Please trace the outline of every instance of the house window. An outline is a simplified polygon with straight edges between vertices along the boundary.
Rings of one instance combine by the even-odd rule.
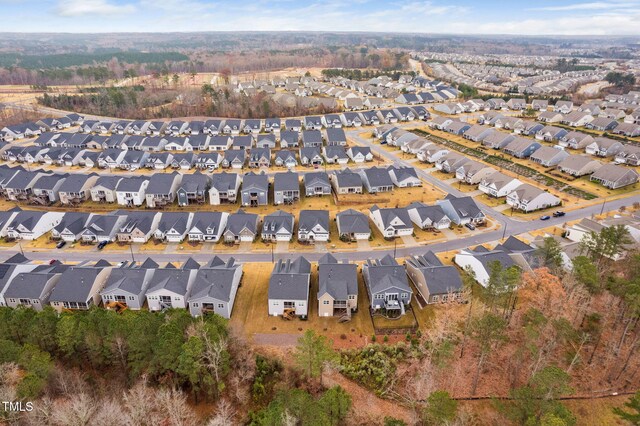
[[[129,296],[129,300],[132,301],[136,300],[135,299],[135,297],[133,296]]]
[[[407,298],[408,297],[408,293],[402,293],[402,298]]]
[[[355,298],[355,295],[349,295],[348,298],[350,300],[355,300],[356,296]]]
[[[323,303],[323,305],[329,305],[329,301],[328,300],[324,300]]]
[[[223,303],[219,303],[218,306],[218,308],[222,309],[224,308],[224,304]]]
[[[438,302],[439,300],[439,296],[435,295],[432,298],[433,302]]]
[[[272,304],[274,306],[279,306],[279,302],[275,301],[273,301]]]
[[[200,305],[197,303],[192,303],[193,308],[194,307],[198,307]]]

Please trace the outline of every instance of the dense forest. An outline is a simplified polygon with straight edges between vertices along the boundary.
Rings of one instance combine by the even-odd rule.
[[[0,411],[0,417],[11,424],[42,425],[108,424],[233,425],[344,425],[461,425],[494,424],[571,426],[578,424],[578,417],[565,402],[573,398],[591,398],[616,393],[632,395],[639,388],[640,253],[627,253],[624,261],[612,262],[629,244],[628,230],[618,225],[587,235],[570,271],[565,270],[560,246],[551,237],[534,253],[540,268],[529,272],[492,263],[487,287],[480,287],[468,270],[464,277],[469,304],[451,303],[436,307],[431,325],[397,343],[377,342],[358,348],[335,350],[329,338],[307,329],[291,352],[275,352],[254,348],[246,342],[242,332],[215,315],[193,318],[184,309],[162,312],[126,311],[121,314],[95,307],[86,312],[66,312],[59,315],[51,307],[39,312],[26,308],[0,308],[0,398],[12,401],[33,401],[37,409],[26,413]],[[610,414],[637,424],[640,407],[640,394],[631,397],[624,406],[609,410]],[[475,412],[464,402],[478,398],[488,400],[492,411]],[[376,397],[393,401],[395,410],[381,417]],[[352,381],[346,388],[335,385],[338,375]],[[371,396],[362,397],[362,388]]]

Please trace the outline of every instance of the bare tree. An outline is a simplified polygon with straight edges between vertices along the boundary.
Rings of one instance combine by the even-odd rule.
[[[232,426],[236,423],[234,419],[236,413],[231,404],[227,399],[223,399],[218,403],[216,412],[214,416],[208,421],[207,426]]]

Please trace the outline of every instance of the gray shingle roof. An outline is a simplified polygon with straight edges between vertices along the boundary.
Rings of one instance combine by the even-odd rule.
[[[103,270],[102,268],[84,267],[68,267],[62,274],[50,297],[50,301],[67,302],[74,302],[85,303],[89,298],[91,294],[91,290],[99,273]]]
[[[301,256],[292,261],[290,259],[284,260],[280,259],[275,265],[269,282],[268,299],[285,300],[308,300],[309,294],[309,283],[311,268],[310,264],[305,258]]]
[[[361,233],[365,234],[370,232],[370,227],[368,217],[361,212],[351,209],[340,212],[336,216],[339,232],[348,234],[355,233],[359,234]]]
[[[349,295],[358,295],[357,265],[348,263],[338,263],[336,259],[328,253],[319,260],[319,276],[318,280],[319,288],[317,296],[318,298],[327,292],[335,300],[342,300],[346,301]]]
[[[231,257],[227,263],[222,262],[206,267],[200,269],[196,275],[191,294],[191,299],[206,297],[210,297],[222,301],[229,302],[231,298],[231,294],[233,279],[236,270],[240,265],[236,264],[234,259]]]

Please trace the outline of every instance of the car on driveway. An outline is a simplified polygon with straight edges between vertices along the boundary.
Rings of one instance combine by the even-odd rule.
[[[475,230],[476,228],[473,224],[469,223],[467,223],[466,225],[465,223],[465,227],[466,227],[470,230]]]
[[[540,220],[549,220],[551,217],[549,215],[545,215],[541,217],[540,216]]]
[[[566,213],[562,211],[557,211],[553,213],[553,217],[561,217],[565,216]]]
[[[56,244],[56,248],[59,249],[63,248],[66,244],[66,241],[60,241]]]
[[[101,250],[110,242],[106,241],[102,241],[97,245],[97,249],[100,250]]]

